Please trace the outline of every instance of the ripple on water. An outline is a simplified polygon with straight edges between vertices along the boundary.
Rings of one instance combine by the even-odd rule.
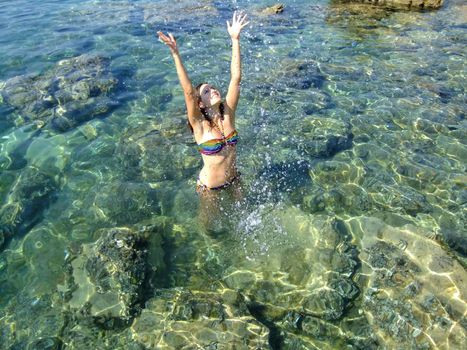
[[[1,5],[0,71],[4,81],[0,82],[0,343],[8,348],[106,348],[237,346],[243,348],[344,348],[375,349],[384,345],[396,348],[460,348],[465,341],[466,192],[465,55],[465,5],[459,0],[447,1],[438,12],[388,11],[381,7],[332,1],[286,1],[284,11],[274,16],[260,13],[267,2],[238,1],[230,3],[163,0],[156,3],[92,1],[57,5],[51,0],[38,6],[27,1]],[[239,168],[242,173],[243,199],[235,202],[225,193],[212,227],[204,227],[194,186],[201,162],[186,124],[183,98],[168,50],[154,38],[154,30],[173,31],[193,82],[209,81],[226,94],[231,55],[224,23],[236,7],[246,9],[253,23],[242,34],[243,75],[242,96],[237,115]],[[142,233],[156,228],[146,250],[113,239],[103,254],[104,232]],[[145,255],[146,277],[144,292],[137,288],[141,275],[117,257],[125,246],[130,253]],[[97,290],[109,285],[113,285],[112,301],[102,299]],[[96,266],[96,254],[105,266],[98,274],[89,273],[85,264]],[[55,130],[48,124],[59,115],[63,117]],[[69,276],[75,276],[76,290],[67,285]],[[104,73],[97,83],[91,74]]]

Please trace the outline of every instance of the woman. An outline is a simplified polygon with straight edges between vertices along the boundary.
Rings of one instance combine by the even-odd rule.
[[[158,36],[170,49],[176,68],[178,77],[183,90],[186,104],[189,124],[194,134],[194,138],[198,145],[198,149],[202,156],[204,165],[199,175],[197,183],[197,192],[201,194],[209,194],[228,187],[237,181],[239,174],[236,168],[236,144],[238,139],[235,127],[235,114],[240,92],[241,70],[240,43],[240,31],[250,22],[246,22],[246,15],[241,15],[234,12],[231,25],[227,20],[227,29],[232,41],[231,79],[225,101],[223,102],[220,92],[208,83],[203,83],[197,86],[193,87],[180,57],[176,41],[172,34],[166,35],[159,31]]]

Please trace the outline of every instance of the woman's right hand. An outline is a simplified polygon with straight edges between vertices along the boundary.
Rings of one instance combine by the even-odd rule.
[[[172,54],[178,54],[178,49],[176,41],[174,37],[171,33],[168,33],[168,36],[167,36],[160,31],[157,32],[159,39],[167,45],[170,49]]]

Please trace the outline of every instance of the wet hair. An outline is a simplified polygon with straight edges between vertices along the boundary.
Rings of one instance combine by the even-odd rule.
[[[195,87],[195,95],[197,99],[197,101],[198,107],[200,102],[202,102],[200,89],[202,85],[209,84],[206,82],[202,82]],[[202,115],[209,123],[211,128],[214,127],[212,119],[209,116],[207,112],[207,108],[205,108],[199,107]],[[219,111],[221,115],[221,118],[223,121],[225,109],[224,104],[222,101],[219,106]],[[188,127],[193,134],[193,129],[189,122],[188,123]]]

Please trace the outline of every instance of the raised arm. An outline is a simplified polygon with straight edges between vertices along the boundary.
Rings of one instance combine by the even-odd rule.
[[[189,78],[178,51],[177,43],[174,37],[171,33],[167,36],[160,31],[156,33],[160,36],[159,37],[170,49],[176,68],[177,73],[182,89],[183,89],[189,122],[194,129],[196,125],[198,120],[201,115],[200,111],[197,105],[197,101],[195,91]]]
[[[250,22],[246,22],[247,15],[242,16],[236,12],[234,12],[231,25],[227,20],[227,28],[230,36],[232,40],[232,49],[231,72],[231,78],[226,98],[226,102],[228,106],[232,111],[233,115],[235,113],[240,94],[241,70],[240,38],[240,32],[242,28],[246,26]]]

